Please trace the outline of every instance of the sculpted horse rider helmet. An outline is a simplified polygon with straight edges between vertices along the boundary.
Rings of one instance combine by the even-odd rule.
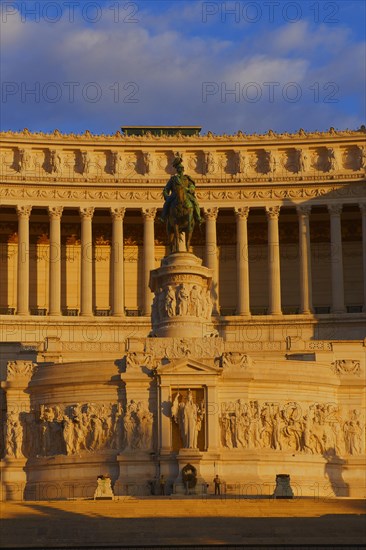
[[[177,174],[171,177],[163,190],[163,194],[165,202],[160,220],[165,222],[167,231],[170,252],[179,252],[179,241],[181,232],[186,234],[186,249],[188,252],[195,224],[195,222],[202,223],[203,221],[200,214],[200,209],[195,194],[195,181],[189,176],[184,174],[184,168],[182,162],[182,157],[177,153],[173,162],[173,166],[176,170]]]

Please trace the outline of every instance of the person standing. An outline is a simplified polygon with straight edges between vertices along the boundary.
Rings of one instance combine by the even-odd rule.
[[[215,495],[221,495],[221,480],[218,475],[216,475],[213,481],[215,489]]]
[[[164,475],[161,475],[160,478],[160,495],[166,496],[165,495],[165,485],[166,483]]]

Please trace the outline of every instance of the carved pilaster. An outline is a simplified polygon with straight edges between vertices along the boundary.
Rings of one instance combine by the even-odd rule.
[[[248,245],[247,222],[249,211],[249,207],[239,207],[235,209],[235,213],[237,228],[237,249],[236,253],[237,269],[237,309],[236,313],[239,315],[250,315],[249,296],[249,262]]]
[[[266,213],[267,219],[271,219],[272,220],[276,219],[278,220],[280,212],[280,209],[281,207],[277,205],[277,206],[266,207]]]
[[[49,207],[50,229],[50,244],[49,279],[49,315],[61,315],[61,218],[63,210],[63,207]]]
[[[342,204],[333,203],[328,205],[328,210],[330,214],[331,251],[331,265],[332,287],[332,313],[342,313],[345,311],[344,296],[344,287],[343,264],[342,244],[341,223]]]
[[[31,206],[17,206],[18,226],[18,261],[17,300],[17,315],[29,315],[29,221],[32,208]]]
[[[312,312],[312,292],[311,263],[310,240],[310,235],[309,216],[312,208],[308,205],[296,206],[299,223],[299,240],[300,262],[299,268],[300,284],[300,312],[304,314],[308,314]]]
[[[219,208],[217,207],[212,207],[208,208],[204,208],[204,216],[206,221],[216,221],[218,216]]]
[[[80,304],[81,302],[80,313],[83,316],[92,316],[92,286],[93,282],[92,265],[93,260],[92,247],[92,219],[94,211],[94,207],[80,207],[79,211],[81,219],[81,282],[80,297],[81,295]]]
[[[143,309],[144,315],[149,316],[151,313],[151,306],[153,297],[149,287],[150,273],[155,267],[155,256],[154,233],[154,222],[157,211],[157,208],[154,207],[150,208],[142,208],[142,212],[144,223],[144,246],[143,250],[144,268],[143,282],[144,288],[144,300]]]
[[[123,220],[125,215],[126,209],[125,207],[119,207],[117,208],[112,208],[110,209],[112,218],[114,220]]]
[[[63,211],[63,207],[61,206],[57,206],[59,207],[48,207],[49,218],[52,219],[61,219]]]
[[[204,215],[206,222],[206,239],[205,262],[207,267],[212,270],[212,274],[211,297],[213,305],[213,313],[218,315],[219,309],[218,267],[217,252],[217,239],[216,222],[219,210],[218,207],[204,208]]]
[[[82,220],[87,219],[92,219],[94,212],[94,207],[80,207],[79,210],[80,216]]]
[[[16,208],[18,219],[23,218],[29,219],[32,210],[32,206],[17,206]]]
[[[153,207],[151,208],[142,208],[142,213],[144,220],[154,220],[156,216],[157,210],[157,208]]]
[[[279,234],[278,224],[280,211],[280,206],[266,207],[266,212],[268,224],[268,271],[269,275],[268,279],[269,285],[269,313],[274,315],[281,314],[281,291],[280,268]]]
[[[366,203],[360,203],[359,206],[362,216],[362,239],[363,261],[363,276],[364,294],[364,298],[363,311],[366,312]]]
[[[235,207],[234,211],[237,219],[243,219],[247,220],[249,213],[250,208],[248,207]]]
[[[333,203],[335,204],[331,204],[327,205],[328,210],[331,216],[340,216],[342,211],[343,205],[338,203]]]

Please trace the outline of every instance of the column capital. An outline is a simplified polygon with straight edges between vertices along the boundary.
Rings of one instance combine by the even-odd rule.
[[[296,210],[299,216],[309,217],[311,210],[311,206],[307,205],[301,206],[303,205],[298,205],[297,207],[296,205]]]
[[[275,206],[265,207],[267,219],[278,219],[280,212],[280,208],[282,208],[279,205]]]
[[[362,215],[366,215],[366,203],[359,203],[359,207],[361,211]]]
[[[213,207],[209,208],[204,208],[204,216],[206,221],[208,220],[212,220],[216,221],[218,215],[219,209],[218,207]]]
[[[52,219],[60,219],[62,216],[63,211],[63,207],[61,206],[57,207],[48,207],[49,218]]]
[[[112,208],[110,209],[112,218],[114,220],[123,220],[125,215],[126,209],[125,207],[119,207],[117,208]]]
[[[235,207],[234,210],[236,218],[237,219],[243,219],[247,220],[249,213],[250,208],[247,206],[245,207],[238,207],[240,208]]]
[[[333,203],[335,204],[328,204],[327,207],[329,212],[331,216],[338,216],[340,215],[342,211],[343,205],[338,203]]]
[[[154,220],[157,212],[157,208],[156,207],[153,207],[149,208],[142,208],[142,213],[144,220]]]
[[[17,206],[16,209],[18,218],[29,218],[32,210],[32,206]]]
[[[80,207],[79,210],[80,215],[82,219],[92,219],[94,212],[94,207]]]

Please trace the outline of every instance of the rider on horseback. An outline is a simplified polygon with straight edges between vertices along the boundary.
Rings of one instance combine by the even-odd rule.
[[[184,174],[184,168],[182,162],[182,158],[177,155],[172,165],[177,169],[177,174],[171,177],[163,190],[163,194],[165,201],[162,213],[160,219],[163,223],[167,220],[172,202],[176,200],[176,186],[182,186],[185,190],[185,195],[189,206],[192,205],[194,214],[194,220],[200,224],[204,222],[200,214],[200,209],[195,194],[195,181],[189,176]]]

